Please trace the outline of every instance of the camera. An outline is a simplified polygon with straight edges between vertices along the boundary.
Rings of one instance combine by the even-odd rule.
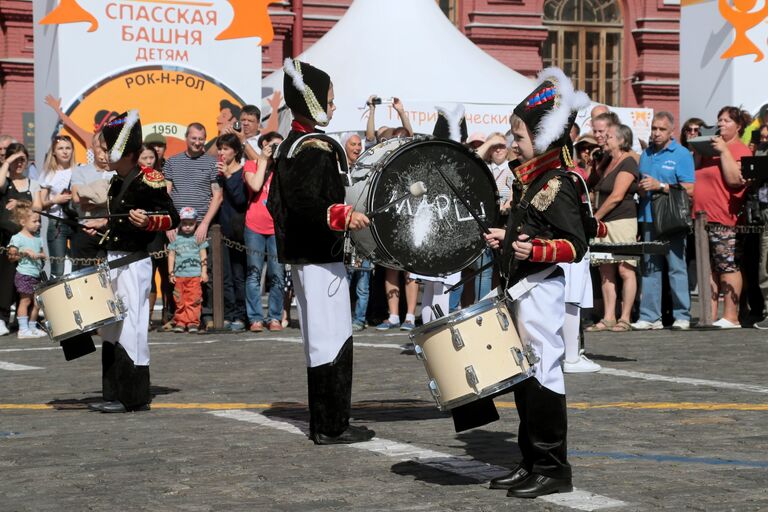
[[[239,121],[235,121],[233,125],[233,129],[238,132],[241,132],[242,128],[241,124]]]
[[[272,153],[273,157],[277,151],[279,144],[280,143],[274,143],[270,145]]]

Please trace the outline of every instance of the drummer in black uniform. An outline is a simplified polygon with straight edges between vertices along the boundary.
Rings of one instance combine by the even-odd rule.
[[[268,200],[268,208],[274,220],[279,262],[291,265],[307,366],[310,437],[315,444],[345,444],[366,441],[374,437],[374,432],[366,428],[349,425],[353,363],[352,332],[347,274],[343,259],[343,232],[350,229],[363,229],[370,222],[365,215],[344,204],[345,190],[338,164],[346,158],[338,143],[322,135],[314,126],[326,126],[335,110],[333,88],[330,78],[325,72],[297,60],[285,59],[284,98],[294,117],[291,131],[278,150],[274,175]]]
[[[157,233],[175,228],[179,222],[177,211],[168,195],[164,178],[159,171],[137,165],[142,143],[142,135],[138,112],[134,110],[121,115],[103,127],[99,141],[109,158],[109,167],[117,172],[109,187],[109,214],[130,214],[122,217],[87,221],[88,233],[98,237],[96,230],[107,229],[101,243],[106,246],[108,259],[119,265],[111,271],[111,281],[116,297],[125,306],[125,320],[102,328],[98,332],[102,338],[103,403],[91,404],[91,408],[108,414],[149,409],[150,397],[149,352],[148,344],[149,298],[152,273],[152,265],[147,249]]]
[[[562,330],[564,319],[564,272],[557,264],[580,261],[587,249],[587,240],[580,209],[581,193],[576,178],[564,172],[573,166],[569,133],[578,110],[590,106],[589,98],[582,91],[574,91],[571,81],[558,68],[548,68],[540,73],[536,89],[515,109],[512,118],[513,147],[519,150],[523,164],[514,169],[517,188],[506,229],[492,229],[486,239],[493,248],[502,247],[502,272],[508,281],[507,293],[513,301],[511,306],[521,340],[530,346],[538,359],[533,376],[515,387],[515,401],[520,419],[518,441],[523,459],[511,473],[491,481],[491,489],[508,489],[508,496],[531,498],[547,494],[572,491],[571,467],[567,460],[567,416],[562,364],[564,353]],[[520,215],[514,216],[522,197],[531,202]],[[528,190],[536,194],[530,199]]]

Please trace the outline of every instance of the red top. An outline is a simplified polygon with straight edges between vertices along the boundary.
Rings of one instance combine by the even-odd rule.
[[[245,218],[245,223],[247,228],[252,231],[264,235],[274,235],[274,222],[266,206],[266,204],[273,175],[271,172],[260,190],[256,193],[252,191],[250,193],[250,200]],[[245,164],[243,177],[247,173],[256,173],[258,167],[255,161],[248,160]]]
[[[744,203],[746,187],[742,186],[731,188],[725,182],[720,165],[720,156],[714,157],[703,157],[701,167],[695,171],[695,181],[693,201],[693,216],[698,211],[706,211],[708,222],[731,226],[736,226],[740,212]],[[748,147],[736,138],[728,144],[729,150],[738,163],[743,157],[752,155]]]

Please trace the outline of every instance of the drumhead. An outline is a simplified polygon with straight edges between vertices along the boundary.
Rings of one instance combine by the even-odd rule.
[[[498,196],[494,179],[488,167],[479,157],[459,143],[446,140],[427,139],[411,141],[398,147],[386,156],[379,172],[374,174],[368,202],[369,212],[406,193],[414,182],[423,181],[428,191],[419,198],[409,196],[372,219],[371,232],[379,248],[384,250],[403,270],[428,276],[445,276],[461,270],[466,267],[480,255],[486,246],[481,228],[456,196],[437,170],[441,169],[477,213],[491,226],[496,222]]]

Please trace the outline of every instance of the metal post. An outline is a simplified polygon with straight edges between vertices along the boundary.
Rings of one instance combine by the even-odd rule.
[[[220,225],[215,224],[210,227],[211,242],[212,272],[213,312],[213,317],[214,329],[223,329],[224,323],[223,272],[222,259],[223,243]]]
[[[304,24],[303,23],[304,19],[303,8],[303,0],[293,0],[292,4],[292,8],[294,15],[294,19],[292,35],[292,57],[297,58],[303,51]]]
[[[703,211],[697,211],[695,215],[694,232],[695,238],[696,256],[697,278],[699,294],[698,296],[700,309],[698,327],[712,326],[714,321],[712,313],[711,300],[712,302],[712,291],[710,286],[711,272],[708,234],[706,229],[707,219],[707,214]]]

